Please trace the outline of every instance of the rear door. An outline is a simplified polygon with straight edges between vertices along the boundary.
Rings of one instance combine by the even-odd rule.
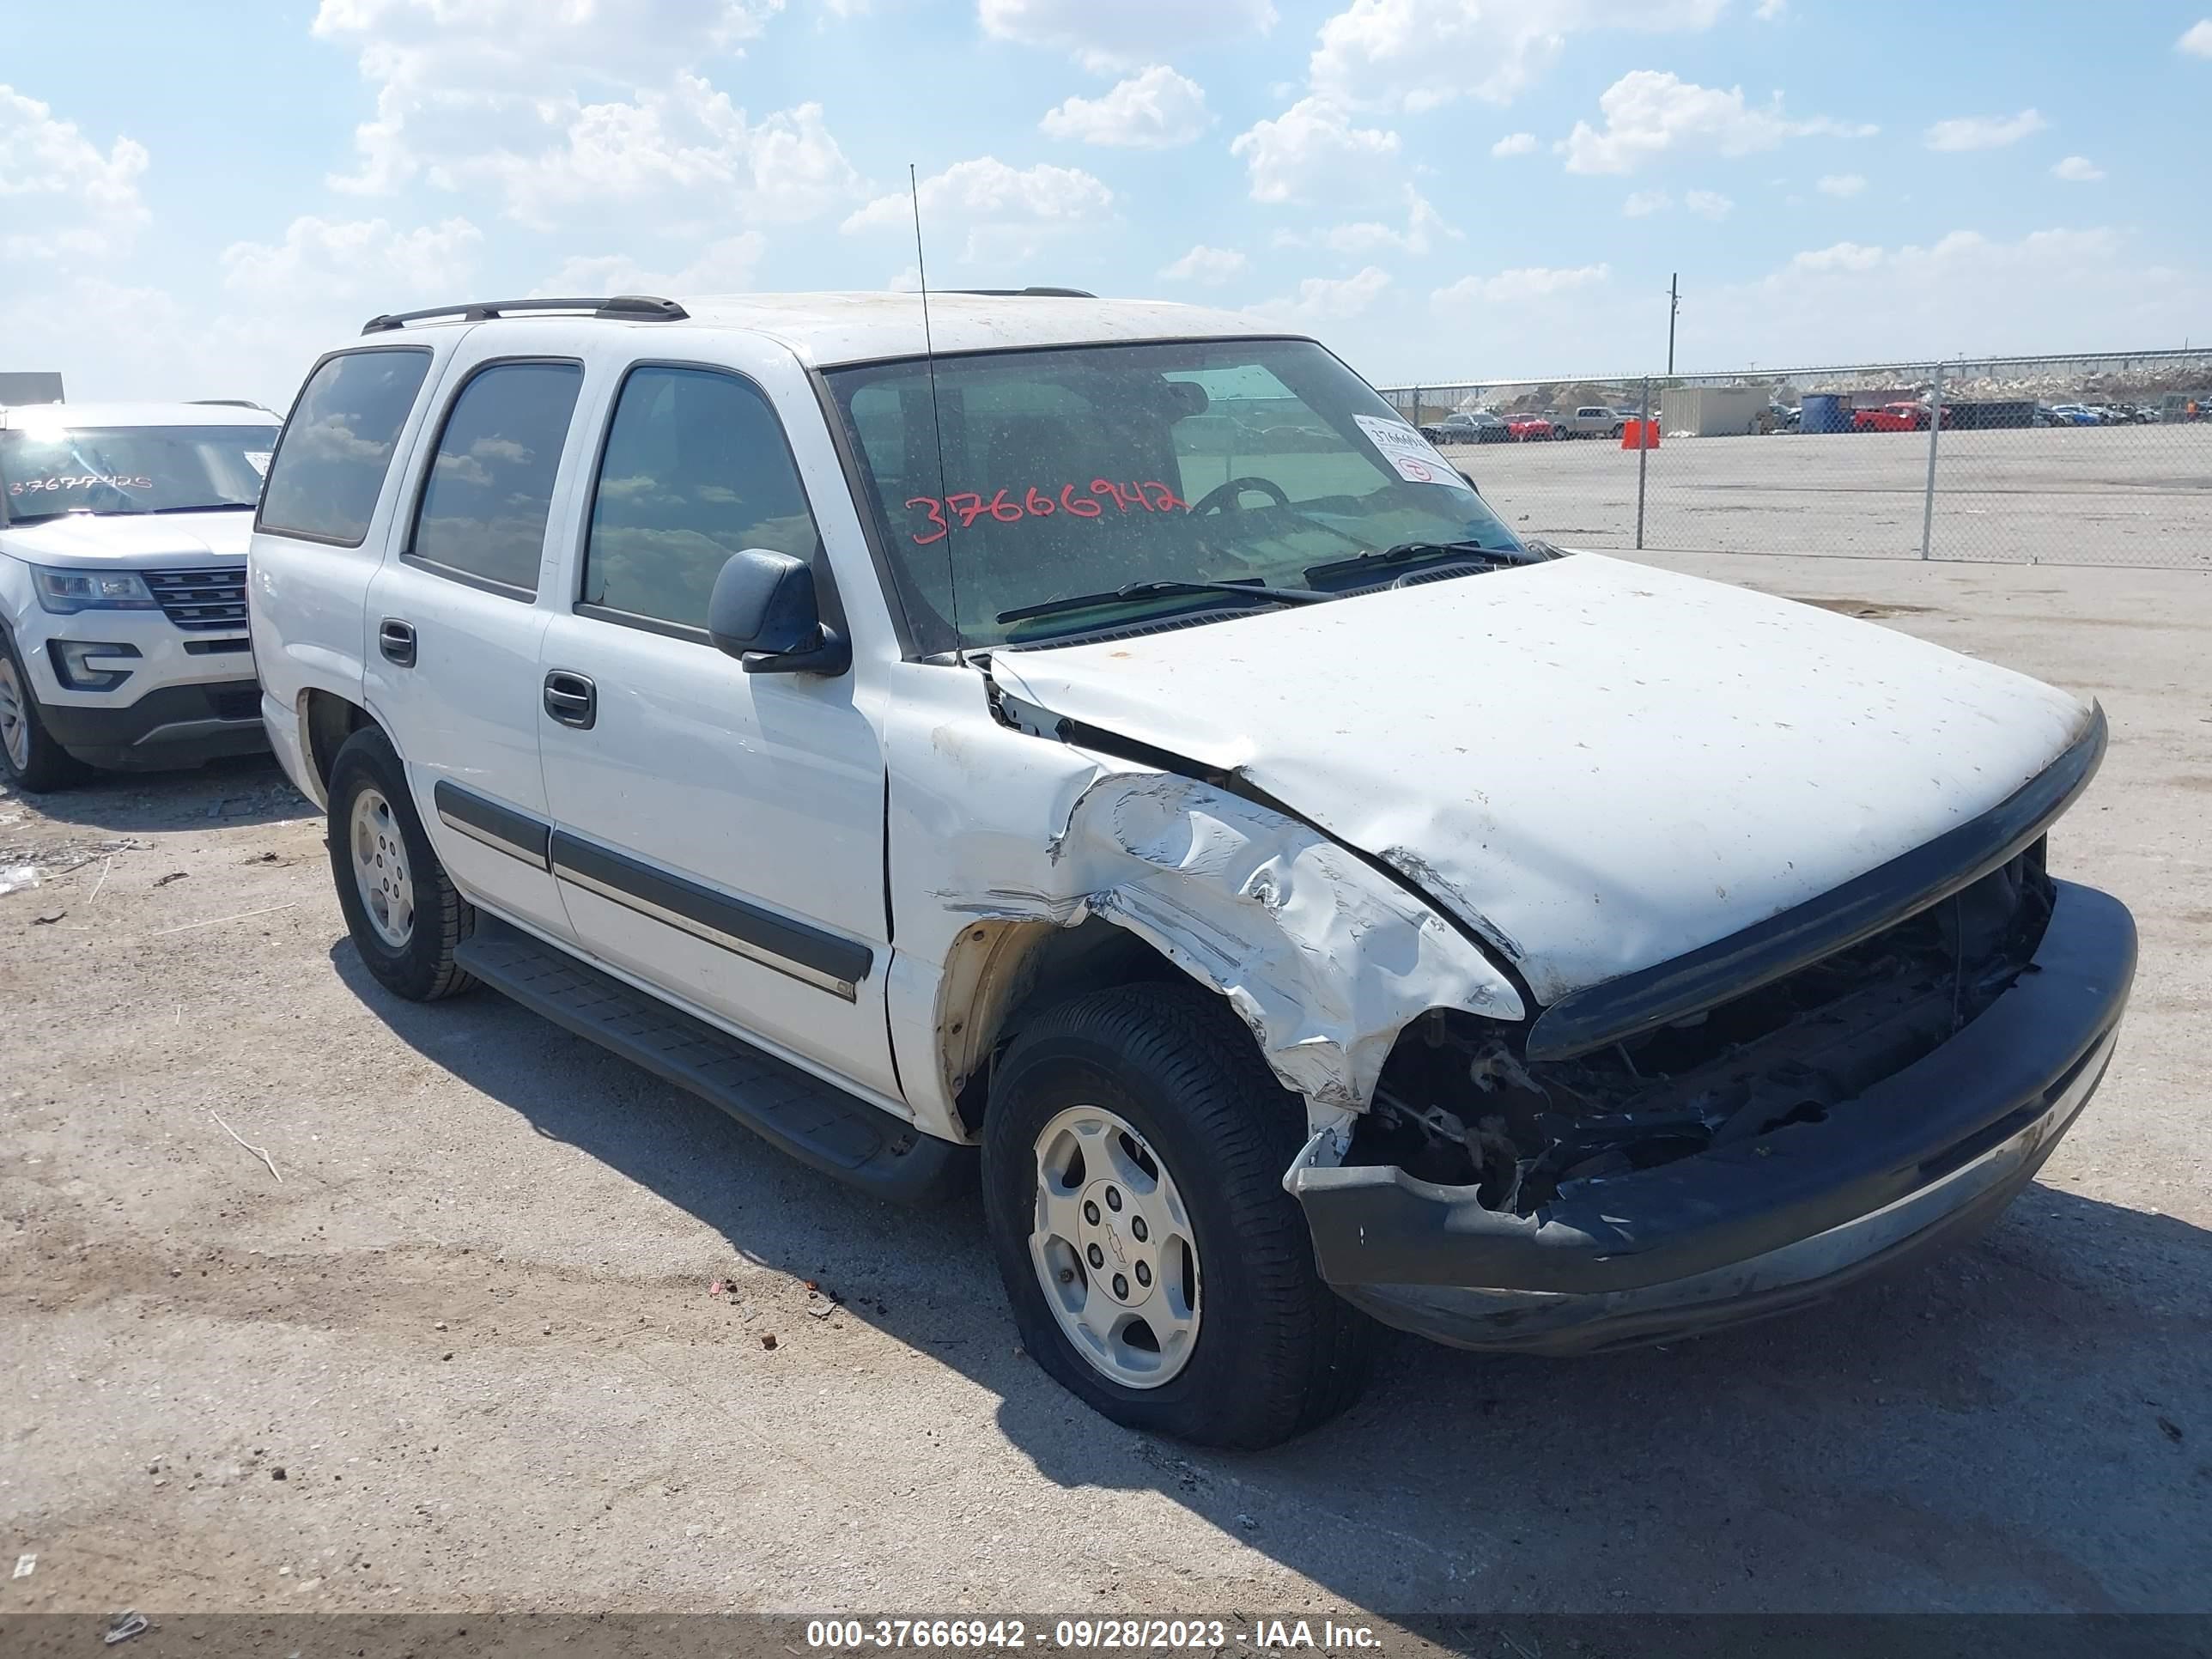
[[[476,327],[462,343],[446,377],[440,404],[413,460],[405,518],[369,592],[366,699],[405,762],[415,804],[453,881],[474,899],[538,931],[567,939],[571,932],[550,866],[550,823],[538,747],[540,711],[538,645],[552,611],[541,599],[549,526],[571,514],[577,477],[589,465],[573,417],[585,380],[572,325],[503,319]]]
[[[585,480],[571,579],[541,641],[538,730],[555,830],[552,862],[578,940],[595,956],[738,1029],[896,1100],[883,998],[890,952],[882,864],[885,769],[878,730],[854,700],[857,675],[750,674],[712,644],[704,629],[714,580],[732,552],[764,547],[813,562],[832,622],[842,623],[817,521],[793,447],[807,445],[809,477],[838,477],[829,436],[800,367],[783,347],[722,334],[709,362],[669,359],[617,363],[595,480]],[[797,411],[788,433],[778,407]]]
[[[319,788],[304,735],[307,691],[314,690],[362,702],[366,595],[381,562],[401,491],[391,483],[396,460],[412,452],[424,416],[424,386],[435,386],[456,331],[448,330],[423,342],[355,348],[331,355],[315,365],[296,398],[268,473],[248,554],[248,609],[253,664],[263,690],[263,713],[276,750],[303,792]]]

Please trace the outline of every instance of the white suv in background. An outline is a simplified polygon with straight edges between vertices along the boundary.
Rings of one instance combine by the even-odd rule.
[[[296,784],[325,805],[336,893],[362,963],[392,994],[423,1001],[483,983],[718,1104],[794,1157],[886,1197],[943,1192],[980,1160],[983,1212],[1023,1344],[1056,1379],[1117,1421],[1206,1443],[1261,1446],[1320,1421],[1354,1396],[1380,1320],[1470,1347],[1568,1350],[1667,1339],[1789,1307],[1995,1214],[2033,1174],[2103,1075],[2133,973],[2135,932],[2123,905],[2045,870],[2045,830],[2087,783],[2106,742],[2102,713],[2014,672],[1808,605],[1616,560],[1523,544],[1425,440],[1326,349],[1229,313],[1039,290],[929,298],[902,294],[494,302],[378,319],[311,371],[272,461],[251,551],[251,617],[271,740]]]
[[[245,616],[245,556],[253,508],[280,424],[269,410],[229,404],[34,404],[0,410],[0,776],[28,791],[55,787],[81,775],[87,765],[125,769],[186,766],[266,748]]]

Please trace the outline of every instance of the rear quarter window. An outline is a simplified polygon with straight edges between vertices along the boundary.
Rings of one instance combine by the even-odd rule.
[[[300,394],[270,463],[256,529],[347,546],[362,544],[392,461],[398,439],[428,371],[432,355],[422,348],[383,348],[345,353],[327,359],[313,371]]]

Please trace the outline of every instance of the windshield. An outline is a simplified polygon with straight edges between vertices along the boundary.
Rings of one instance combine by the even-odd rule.
[[[41,424],[0,431],[0,483],[4,483],[7,517],[15,523],[82,510],[100,515],[252,507],[279,428],[274,423],[224,424],[82,428]]]
[[[1161,591],[1048,616],[1006,614],[1141,583],[1227,582],[1280,587],[1365,586],[1387,575],[1323,584],[1307,573],[1406,544],[1474,544],[1520,556],[1521,548],[1462,476],[1349,368],[1310,341],[1252,339],[1003,352],[938,359],[933,405],[928,366],[919,359],[839,370],[826,376],[860,457],[903,599],[925,648],[1030,642],[1195,609],[1243,614],[1233,596]]]

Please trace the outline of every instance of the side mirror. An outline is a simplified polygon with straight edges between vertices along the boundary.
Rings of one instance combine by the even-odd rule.
[[[822,622],[812,566],[787,554],[754,547],[732,554],[718,574],[709,602],[708,629],[718,649],[738,659],[747,672],[803,672],[831,675],[843,673],[852,664],[849,641]]]

